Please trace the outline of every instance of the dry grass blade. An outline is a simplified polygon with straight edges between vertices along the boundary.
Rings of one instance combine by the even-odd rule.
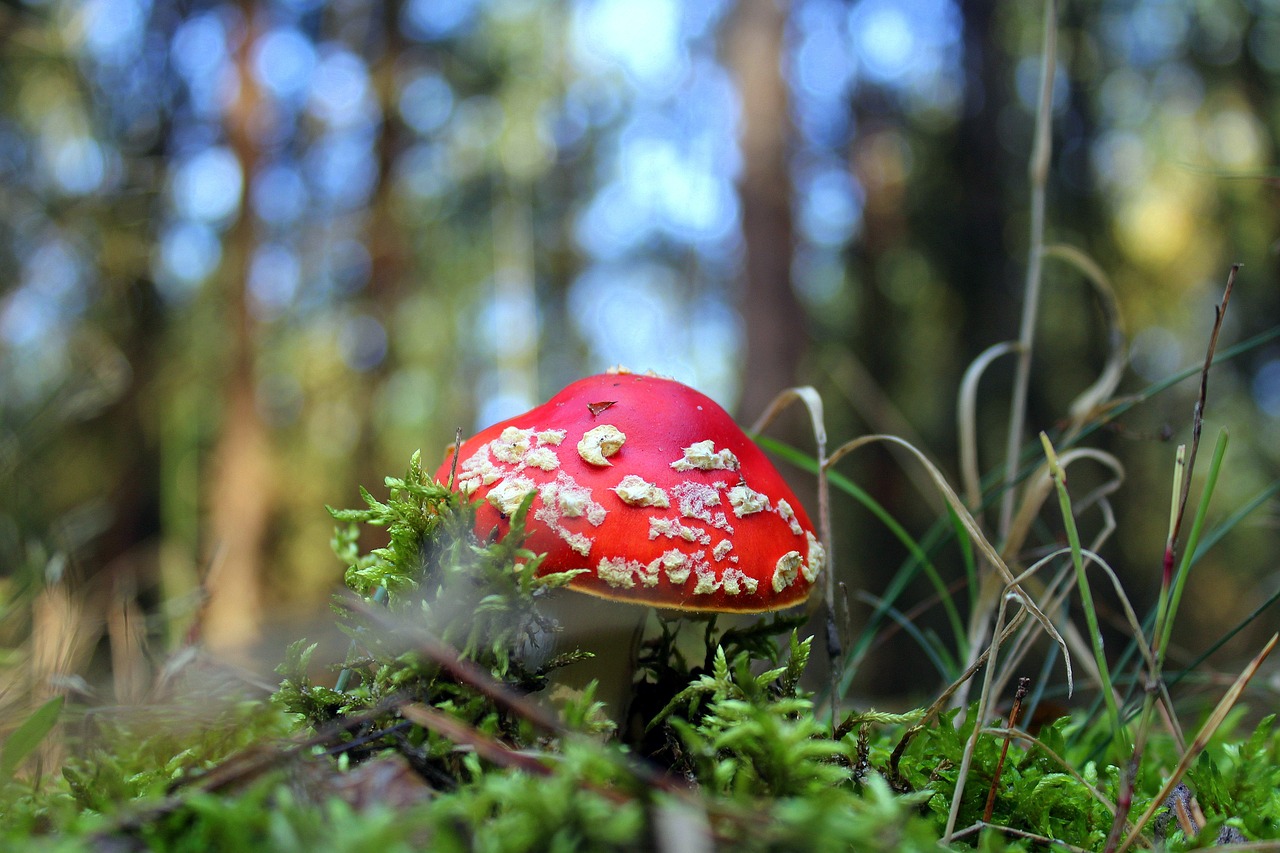
[[[1119,602],[1127,624],[1134,637],[1141,640],[1144,636],[1141,624],[1115,570],[1095,551],[1082,547],[1081,554],[1086,566],[1092,564],[1102,571],[1109,579]],[[1069,624],[1063,632],[1069,643],[1079,653],[1089,679],[1101,685],[1101,674],[1091,664],[1091,653],[1084,638]],[[1059,558],[1070,555],[1072,549],[1065,547],[1056,550],[1037,561],[1025,574],[1029,575]],[[1137,648],[1148,665],[1154,665],[1154,659],[1150,649],[1140,641]],[[1053,599],[1044,609],[1050,613],[1057,612],[1061,599]],[[996,680],[997,693],[1001,692],[1008,674]],[[1174,724],[1171,731],[1181,743],[1180,730]]]
[[[1017,839],[1025,840],[1055,850],[1062,850],[1071,853],[1091,853],[1086,848],[1082,848],[1039,834],[1010,827],[980,822],[957,832],[952,836],[952,840],[958,840],[980,832],[984,829],[989,829]]]
[[[1035,329],[1038,313],[1042,275],[1048,175],[1052,145],[1051,126],[1056,54],[1056,2],[1045,2],[1040,75],[1040,85],[1032,152],[1029,163],[1030,201],[1028,259],[1018,340],[1019,347],[1010,412],[1006,451],[1004,493],[1002,497],[999,530],[1002,536],[1007,531],[1015,503],[1015,482],[1025,423]]]
[[[967,778],[978,738],[982,732],[981,722],[986,716],[995,692],[994,688],[999,650],[1003,642],[1016,632],[1020,621],[1029,612],[1025,607],[1017,612],[1006,628],[1005,621],[1007,606],[1015,590],[1051,561],[1043,559],[1017,577],[1010,578],[1000,596],[990,645],[984,654],[987,660],[987,666],[975,713],[975,725],[965,744],[957,774],[957,780],[943,837],[944,843],[953,840]],[[1068,688],[1071,689],[1071,663],[1067,657]],[[1068,652],[1063,644],[1064,658]]]
[[[988,367],[998,358],[1018,351],[1017,342],[1004,342],[989,347],[970,363],[963,376],[958,395],[957,418],[961,479],[965,492],[967,506],[975,513],[980,509],[982,501],[980,473],[977,446],[977,390],[979,382]]]
[[[896,780],[900,778],[898,769],[902,757],[915,735],[924,730],[950,703],[952,697],[963,684],[967,683],[986,662],[992,650],[999,643],[994,643],[984,650],[972,664],[954,681],[945,689],[923,713],[919,720],[904,732],[891,754],[888,765],[890,778]],[[998,637],[1002,643],[1016,632],[1026,619],[1027,611],[1021,609]]]
[[[1199,394],[1193,410],[1192,439],[1189,452],[1179,446],[1169,528],[1163,559],[1161,590],[1152,636],[1155,663],[1150,672],[1151,681],[1159,686],[1161,696],[1167,703],[1168,698],[1161,672],[1181,588],[1186,579],[1186,572],[1180,572],[1175,585],[1173,574],[1177,545],[1190,493],[1191,479],[1202,430],[1204,408],[1207,400],[1208,375],[1214,359],[1218,338],[1240,265],[1234,263],[1230,269],[1221,303],[1215,307],[1215,319],[1200,376]],[[1145,747],[1147,720],[1153,704],[1153,694],[1148,693],[1142,712],[1133,754],[1121,778],[1117,820],[1107,841],[1106,849],[1110,851],[1130,845],[1134,837],[1133,832],[1120,845],[1121,821],[1126,817],[1132,801],[1132,794]],[[1225,448],[1225,433],[1220,437],[1215,466]],[[1184,555],[1185,568],[1189,568],[1192,551]],[[1202,497],[1202,509],[1211,492],[1209,487]]]
[[[825,472],[826,452],[828,439],[825,427],[823,399],[817,390],[810,386],[799,386],[784,390],[775,397],[765,411],[750,428],[750,433],[762,433],[785,408],[797,401],[803,403],[808,413],[816,447],[815,454],[818,465],[818,495],[820,531],[827,556],[828,565],[832,565],[833,553],[830,524],[829,487]],[[834,602],[834,573],[828,569],[826,594],[828,602]]]
[[[1075,267],[1093,286],[1103,312],[1108,332],[1108,358],[1095,382],[1077,397],[1069,408],[1072,433],[1098,412],[1112,397],[1121,380],[1127,361],[1127,344],[1123,321],[1118,300],[1106,274],[1096,262],[1076,247],[1058,244],[1044,247],[1044,257],[1059,259]]]
[[[1117,849],[1121,853],[1133,845],[1142,829],[1162,806],[1194,761],[1198,757],[1239,699],[1248,684],[1280,639],[1280,632],[1272,635],[1264,647],[1244,669],[1211,713],[1190,745],[1185,751],[1169,778]]]
[[[384,609],[353,597],[346,600],[346,604],[380,626],[388,635],[401,638],[407,647],[438,666],[453,679],[469,687],[507,712],[522,718],[544,732],[562,739],[573,737],[576,733],[566,727],[554,712],[508,687],[482,667],[461,657],[457,651],[433,636],[418,625],[396,618]],[[643,761],[625,756],[619,758],[630,775],[648,787],[669,792],[680,792],[685,789],[675,780]]]
[[[764,412],[750,427],[751,432],[756,433],[764,431],[783,410],[796,401],[802,402],[808,410],[815,439],[820,450],[824,450],[827,442],[824,420],[824,405],[820,394],[811,386],[797,386],[783,391],[776,395]]]
[[[343,605],[378,625],[387,635],[401,638],[406,646],[441,668],[453,679],[473,689],[499,707],[523,718],[548,734],[563,736],[567,731],[557,716],[536,703],[515,692],[499,681],[487,670],[471,661],[462,658],[458,652],[432,636],[419,626],[404,619],[398,619],[384,608],[372,605],[362,599],[351,596],[343,600]]]
[[[1080,509],[1096,502],[1102,512],[1103,523],[1085,556],[1092,559],[1088,552],[1096,552],[1115,529],[1114,515],[1105,497],[1120,487],[1124,479],[1124,468],[1118,460],[1110,454],[1090,448],[1076,448],[1059,456],[1059,463],[1065,468],[1080,459],[1091,459],[1110,469],[1114,475],[1096,488],[1079,504]],[[1003,552],[1007,560],[1020,550],[1053,487],[1047,465],[1043,465],[1030,479],[1024,489],[1023,501],[1011,525]],[[978,647],[985,641],[985,626],[990,613],[995,607],[999,586],[985,578],[973,609],[970,628],[970,649]],[[1068,624],[1065,636],[1073,650],[1081,654],[1087,666],[1091,655],[1078,633]],[[1047,612],[1053,612],[1061,603],[1047,598],[1047,591],[1041,600],[1051,602],[1042,608]],[[1022,652],[1016,650],[1010,661],[1016,661],[1022,657]],[[1001,686],[1008,678],[1002,675],[996,682]],[[1025,648],[1025,639],[1019,642],[1018,647]]]
[[[1047,464],[1040,466],[1028,481],[1024,489],[1022,502],[1008,529],[1003,551],[1004,558],[1008,559],[1021,550],[1044,504],[1054,488]],[[1064,469],[1079,459],[1091,459],[1098,462],[1113,472],[1113,477],[1098,487],[1079,504],[1079,509],[1119,489],[1125,478],[1125,470],[1122,463],[1112,454],[1092,448],[1077,448],[1063,452],[1058,459]],[[1095,551],[1102,543],[1096,540],[1093,545]]]
[[[1003,629],[1009,598],[1008,591],[1015,583],[1011,581],[1006,587],[1006,593],[1002,595],[996,617],[988,663],[984,674],[982,687],[974,714],[975,722],[972,730],[965,742],[957,774],[957,779],[943,835],[943,843],[950,843],[953,839],[970,769],[982,727],[981,723],[987,716],[993,697],[992,689],[1000,644],[1006,633]]]
[[[850,441],[833,451],[826,464],[832,467],[845,456],[861,447],[874,442],[885,442],[905,447],[924,466],[935,486],[962,524],[975,546],[1009,586],[1009,591],[1016,595],[1020,602],[1040,624],[1044,630],[1063,651],[1069,692],[1073,686],[1073,676],[1070,650],[1055,626],[1018,582],[1000,554],[987,538],[978,524],[940,470],[914,446],[894,436],[880,435],[869,435]]]
[[[822,605],[826,622],[826,651],[830,665],[829,688],[831,711],[831,722],[834,727],[839,714],[839,687],[842,677],[844,632],[836,617],[837,600],[834,544],[831,526],[830,497],[826,455],[828,438],[825,427],[824,405],[820,393],[811,386],[797,386],[780,392],[751,427],[750,432],[758,435],[788,406],[797,401],[803,403],[807,410],[815,443],[815,456],[817,464],[817,489],[819,532],[826,557],[826,565]],[[812,601],[810,613],[817,609]]]

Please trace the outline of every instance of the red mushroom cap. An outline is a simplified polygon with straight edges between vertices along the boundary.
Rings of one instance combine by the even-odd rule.
[[[592,376],[574,382],[538,408],[486,428],[463,444],[454,488],[474,498],[482,498],[475,529],[481,537],[509,529],[509,517],[531,491],[535,491],[527,524],[527,548],[547,554],[539,573],[587,569],[570,582],[570,588],[605,598],[688,611],[763,612],[804,602],[824,565],[825,553],[800,502],[765,455],[712,399],[677,381],[654,376],[620,372]],[[452,450],[436,475],[443,482],[451,475]]]

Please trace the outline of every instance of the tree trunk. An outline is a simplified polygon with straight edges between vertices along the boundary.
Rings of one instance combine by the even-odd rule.
[[[744,288],[741,307],[746,332],[743,389],[737,409],[743,419],[755,419],[778,392],[795,384],[808,339],[804,312],[791,285],[793,231],[788,154],[791,124],[786,84],[781,74],[787,13],[784,4],[771,0],[743,0],[738,6],[727,35],[727,63],[737,81],[742,101],[743,127],[741,137],[744,165],[739,188],[745,256]]]
[[[244,173],[244,187],[239,218],[229,235],[223,275],[229,348],[222,426],[213,451],[209,503],[210,563],[205,585],[207,598],[201,626],[203,642],[212,650],[237,656],[259,636],[262,616],[262,574],[272,496],[268,430],[257,409],[254,376],[256,345],[254,323],[246,302],[245,287],[257,239],[249,206],[248,190],[258,155],[253,129],[260,116],[261,98],[248,65],[248,52],[252,44],[253,12],[246,8],[251,34],[243,41],[237,61],[241,67],[239,99],[227,115],[227,133]]]

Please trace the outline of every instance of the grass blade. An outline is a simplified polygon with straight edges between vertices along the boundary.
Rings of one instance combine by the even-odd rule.
[[[56,696],[40,706],[10,734],[0,749],[0,779],[10,780],[22,762],[36,749],[57,723],[64,703],[64,696]]]

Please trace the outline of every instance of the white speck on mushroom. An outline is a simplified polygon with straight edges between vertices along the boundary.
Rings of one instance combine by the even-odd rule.
[[[678,549],[671,549],[663,554],[659,561],[669,580],[673,585],[680,586],[687,581],[691,571],[688,556]]]
[[[792,508],[785,499],[779,499],[777,503],[776,511],[781,518],[788,523],[793,534],[800,536],[806,533],[799,523]]]
[[[543,499],[543,505],[534,511],[534,517],[568,544],[570,549],[584,557],[588,556],[594,541],[584,533],[576,533],[571,531],[562,524],[560,511],[554,503],[550,504],[546,503],[546,498],[540,490],[540,495]]]
[[[537,432],[537,437],[540,443],[557,446],[562,443],[567,434],[566,430],[550,429]]]
[[[522,459],[526,465],[550,472],[559,467],[559,460],[553,451],[545,447],[538,447],[529,450]]]
[[[609,586],[617,588],[631,588],[635,586],[634,572],[628,567],[626,559],[615,560],[607,557],[601,560],[596,571],[598,577],[606,582]]]
[[[602,424],[587,431],[577,445],[578,453],[583,460],[590,464],[600,466],[608,466],[613,465],[606,458],[617,453],[627,438],[617,427],[610,424]]]
[[[460,466],[460,479],[475,480],[481,485],[491,485],[501,479],[504,475],[505,471],[494,462],[490,455],[491,442],[482,446]],[[473,486],[472,491],[478,486]]]
[[[739,518],[762,511],[766,511],[770,509],[768,497],[764,494],[753,490],[744,484],[740,484],[728,490],[728,499],[735,515]]]
[[[717,591],[721,586],[721,581],[706,562],[697,562],[694,566],[694,573],[697,579],[693,592],[697,594],[711,594]],[[696,556],[701,557],[701,551]]]
[[[562,488],[553,483],[544,486],[544,493],[551,493],[557,507],[562,515],[567,518],[576,518],[581,517],[586,513],[587,505],[590,501],[590,493],[580,489]]]
[[[803,558],[799,551],[790,551],[783,555],[777,562],[772,579],[772,587],[775,592],[781,592],[795,582],[799,570],[803,564]]]
[[[676,519],[657,517],[650,517],[649,522],[649,539],[653,540],[663,536],[673,539],[677,538],[704,545],[710,545],[710,534],[700,529],[684,525]]]
[[[614,558],[604,557],[597,566],[597,576],[613,587],[633,588],[638,580],[643,585],[649,587],[656,585],[658,578],[658,559],[647,565],[637,560],[628,560],[624,558]]]
[[[489,443],[493,454],[499,461],[511,464],[521,464],[524,456],[532,446],[534,430],[530,429],[520,429],[511,425],[504,429],[499,437]]]
[[[713,440],[704,440],[693,444],[683,449],[683,458],[670,463],[670,467],[678,471],[701,470],[738,470],[738,461],[735,455],[726,448],[716,452]]]
[[[678,534],[675,530],[680,527],[679,522],[664,518],[653,517],[649,519],[649,539],[652,540],[664,535],[669,538],[675,538]]]
[[[666,492],[655,484],[646,481],[637,475],[629,474],[623,478],[613,490],[623,502],[631,506],[650,506],[664,508],[669,507],[669,500]]]
[[[521,476],[512,476],[495,486],[485,498],[504,515],[509,516],[516,512],[527,495],[534,491],[536,487],[532,480]]]
[[[710,486],[705,484],[691,481],[687,481],[675,486],[672,490],[677,499],[680,512],[683,517],[696,519],[712,524],[712,515],[708,507],[720,505],[720,497],[716,490]]]
[[[715,547],[712,552],[713,557],[718,561],[724,560],[731,550],[733,546],[731,540],[725,539],[719,542]]]
[[[593,526],[599,526],[605,519],[607,511],[602,505],[592,499],[591,489],[578,483],[561,470],[555,481],[543,484],[539,491],[544,504],[555,508],[558,514],[566,518],[577,518],[585,516]]]
[[[815,582],[825,567],[826,559],[825,547],[820,543],[812,533],[806,532],[808,543],[808,563],[803,567],[802,572],[806,580],[811,583]]]
[[[742,570],[735,568],[729,568],[723,572],[721,584],[726,594],[733,595],[739,595],[744,589],[747,594],[755,594],[758,588],[758,581],[745,574]]]
[[[561,526],[557,530],[558,535],[569,545],[570,549],[584,557],[588,557],[594,540],[582,533],[574,533]]]

